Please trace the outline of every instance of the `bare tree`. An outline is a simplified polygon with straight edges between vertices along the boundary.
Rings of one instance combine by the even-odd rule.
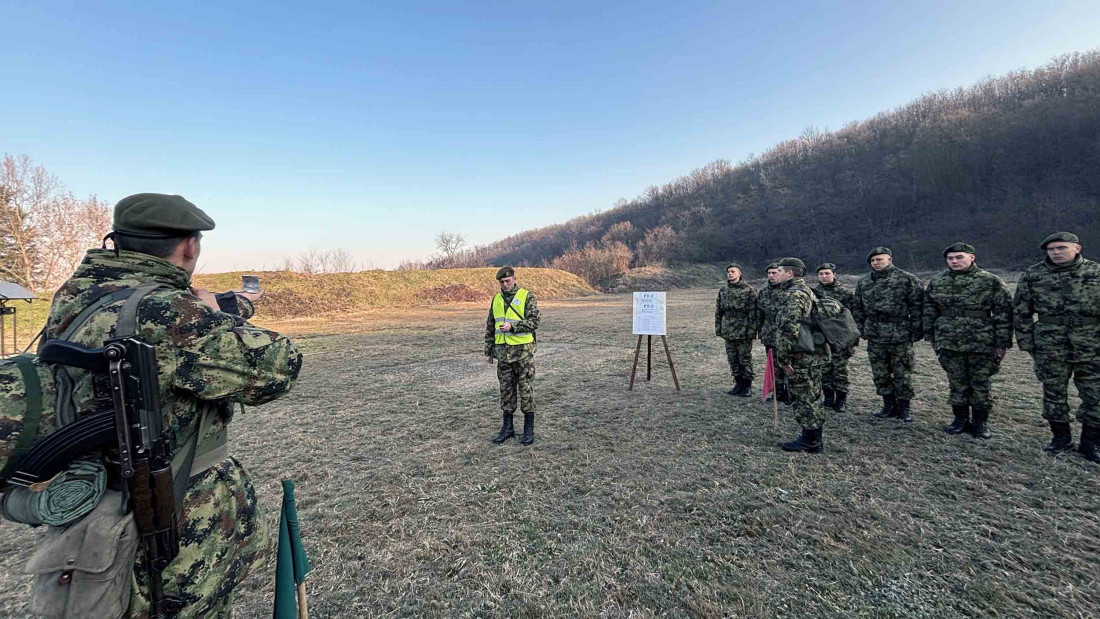
[[[459,234],[443,231],[438,234],[435,240],[439,255],[434,261],[440,264],[441,268],[448,268],[453,266],[456,257],[466,244],[466,238]]]

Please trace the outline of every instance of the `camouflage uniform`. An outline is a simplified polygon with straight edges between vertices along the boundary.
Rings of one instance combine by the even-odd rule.
[[[792,346],[798,339],[801,326],[808,322],[812,306],[813,293],[802,277],[796,277],[789,281],[778,285],[781,295],[772,318],[775,328],[775,363],[777,373],[789,364],[795,372],[786,376],[796,421],[806,430],[820,430],[827,419],[825,409],[822,404],[822,393],[821,382],[823,373],[828,364],[829,354],[823,339],[813,352],[792,352]]]
[[[736,283],[727,283],[726,287],[719,290],[715,312],[715,335],[724,339],[727,356],[732,376],[751,382],[754,376],[752,365],[752,347],[758,326],[757,311],[757,291],[740,280]]]
[[[221,441],[231,417],[232,404],[260,405],[288,393],[301,370],[302,356],[288,338],[245,322],[254,312],[251,301],[237,295],[239,316],[213,310],[190,292],[190,275],[180,267],[150,255],[126,251],[90,250],[71,278],[54,295],[47,324],[46,337],[55,337],[103,292],[155,283],[163,286],[145,298],[138,307],[137,333],[143,340],[155,346],[165,428],[172,436],[172,447],[177,450],[198,428],[200,417],[205,417],[204,435],[198,438],[198,451]],[[269,546],[269,531],[259,511],[251,478],[235,458],[231,457],[191,477],[179,517],[180,554],[162,572],[164,593],[186,604],[179,617],[207,617],[228,613],[230,593],[265,556]],[[113,335],[117,313],[124,301],[114,301],[97,312],[69,339],[85,346],[98,347]],[[132,617],[147,616],[146,577],[140,551],[129,612]],[[74,395],[82,410],[90,410],[95,398],[92,374],[70,369],[76,380]]]
[[[524,413],[535,413],[533,381],[535,376],[534,356],[536,351],[537,340],[527,344],[513,345],[495,343],[495,320],[491,306],[486,323],[485,346],[485,355],[490,356],[497,360],[497,374],[500,386],[500,402],[503,413],[507,415],[513,414],[517,408],[517,400]],[[515,334],[535,333],[539,325],[540,319],[539,311],[534,293],[528,292],[524,310],[524,320],[512,323]],[[502,293],[505,307],[511,303],[519,287],[515,286],[510,292]]]
[[[913,343],[923,338],[922,320],[923,292],[919,279],[891,264],[881,271],[873,271],[858,280],[850,309],[863,337],[868,343],[867,351],[877,394],[901,401],[910,401],[914,394],[910,376],[913,370],[914,360]]]
[[[976,411],[987,411],[992,407],[991,378],[999,370],[1000,362],[995,350],[1011,348],[1012,328],[1012,305],[1006,285],[1000,278],[978,267],[975,263],[965,270],[957,271],[947,270],[936,276],[928,283],[923,311],[923,332],[937,353],[940,363],[947,375],[950,387],[950,402],[953,407],[971,406]]]
[[[1078,255],[1071,264],[1060,266],[1047,259],[1026,269],[1019,280],[1014,300],[1014,326],[1019,347],[1032,355],[1036,374],[1043,386],[1043,417],[1052,422],[1067,423],[1071,420],[1068,398],[1068,381],[1073,379],[1082,401],[1075,418],[1087,427],[1100,428],[1100,264]]]
[[[766,349],[774,349],[776,338],[775,316],[782,303],[782,283],[768,283],[757,295],[757,331],[759,339]],[[787,387],[787,379],[782,373],[776,370],[775,395],[782,404],[790,403]]]
[[[844,350],[832,351],[829,363],[825,370],[822,380],[823,389],[839,392],[848,393],[850,384],[848,370],[849,359],[855,354],[855,346]],[[820,296],[836,300],[844,307],[850,310],[853,302],[853,293],[835,282],[829,285],[820,284],[812,289]]]

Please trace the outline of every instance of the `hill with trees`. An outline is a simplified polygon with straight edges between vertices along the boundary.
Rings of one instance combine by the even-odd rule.
[[[1088,248],[1100,244],[1100,51],[1064,55],[1038,69],[989,78],[970,87],[927,94],[910,103],[832,132],[808,129],[801,135],[736,165],[720,159],[661,187],[652,186],[634,200],[623,200],[610,210],[512,236],[480,249],[490,264],[547,264],[583,275],[591,282],[604,281],[631,266],[740,260],[757,273],[776,256],[797,255],[812,265],[827,259],[849,269],[862,269],[868,248],[887,244],[906,268],[937,267],[943,247],[959,239],[976,244],[982,264],[1016,269],[1039,259],[1038,244],[1049,232],[1074,230]]]

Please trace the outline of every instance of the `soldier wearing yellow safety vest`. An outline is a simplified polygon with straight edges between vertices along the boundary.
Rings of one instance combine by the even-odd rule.
[[[521,444],[528,445],[533,443],[534,419],[535,409],[533,383],[535,373],[534,360],[536,345],[535,332],[539,324],[539,312],[534,294],[517,286],[514,270],[510,267],[501,267],[496,275],[501,291],[494,298],[487,318],[485,338],[485,356],[488,363],[497,362],[497,374],[500,385],[500,394],[503,423],[499,433],[492,438],[493,443],[501,443],[515,436],[513,418],[519,402],[524,414],[524,426]]]

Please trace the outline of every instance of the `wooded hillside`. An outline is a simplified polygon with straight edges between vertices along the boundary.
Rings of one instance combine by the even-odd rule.
[[[1042,68],[991,78],[970,87],[928,94],[909,104],[829,133],[812,129],[738,165],[718,160],[663,186],[653,187],[608,211],[512,236],[490,246],[490,264],[542,264],[574,249],[624,243],[639,256],[663,252],[655,258],[681,262],[745,261],[755,269],[781,255],[796,255],[813,264],[827,259],[849,268],[863,268],[866,251],[874,245],[889,245],[904,268],[938,266],[942,248],[959,239],[976,244],[982,264],[1016,269],[1039,259],[1038,244],[1049,232],[1074,230],[1088,249],[1100,246],[1100,51],[1061,56]]]

